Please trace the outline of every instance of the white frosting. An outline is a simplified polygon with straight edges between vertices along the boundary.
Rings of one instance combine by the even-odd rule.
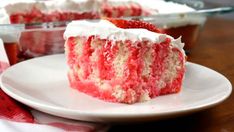
[[[35,7],[36,8],[42,11],[46,11],[46,7],[45,3],[41,2],[29,1],[25,2],[15,1],[15,2],[8,4],[4,7],[5,11],[9,14],[16,13],[27,12],[31,11],[31,9]]]
[[[100,9],[101,5],[101,1],[95,0],[51,0],[53,1],[49,1],[45,2],[45,3],[47,7],[48,12],[55,11],[55,10],[58,11],[68,11],[85,12],[89,12],[91,11],[96,12]]]
[[[10,23],[10,19],[8,14],[7,14],[6,10],[2,8],[1,10],[0,8],[0,24],[9,24]]]
[[[2,0],[0,6],[0,8],[4,7],[10,4],[24,3],[28,4],[26,3],[32,3],[36,1],[34,0]]]
[[[130,6],[132,4],[136,4],[140,5],[138,2],[130,0],[108,0],[108,2],[107,3],[112,6]]]
[[[142,2],[142,0],[132,0],[139,3],[144,7],[147,7],[153,9],[157,9],[159,14],[177,13],[188,12],[194,11],[196,10],[184,4],[180,4],[172,2],[166,2],[162,0],[147,0],[147,2]]]
[[[83,20],[81,21],[73,21],[70,23],[68,25],[66,29],[64,34],[64,38],[67,39],[72,36],[86,36],[97,35],[101,38],[106,38],[114,40],[128,40],[137,41],[148,40],[154,43],[160,43],[164,41],[165,41],[166,38],[170,38],[172,40],[171,45],[181,50],[183,50],[183,48],[184,44],[182,43],[181,42],[180,38],[175,40],[175,39],[165,34],[162,34],[149,31],[145,29],[124,29],[116,27],[115,25],[110,22],[106,20],[94,21],[89,21]]]

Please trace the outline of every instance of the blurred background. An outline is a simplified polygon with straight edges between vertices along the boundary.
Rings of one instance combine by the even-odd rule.
[[[234,6],[234,0],[202,0],[205,2],[209,5],[216,7],[214,6],[221,6],[219,5],[224,6]],[[229,14],[220,15],[216,16],[219,17],[229,19],[233,19],[234,21],[234,13]]]

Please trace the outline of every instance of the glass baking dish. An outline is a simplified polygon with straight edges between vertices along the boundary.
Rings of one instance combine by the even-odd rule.
[[[63,38],[63,34],[65,30],[66,26],[69,22],[67,21],[60,22],[39,23],[29,24],[0,24],[0,37],[3,41],[6,52],[11,65],[23,60],[35,57],[52,54],[63,53],[64,51],[64,44],[65,40]],[[199,35],[201,29],[205,22],[207,17],[212,15],[225,13],[234,11],[233,7],[226,7],[204,10],[205,6],[201,3],[197,4],[189,2],[190,5],[195,7],[200,10],[191,12],[181,13],[160,14],[156,15],[135,17],[126,17],[123,19],[132,19],[143,20],[154,24],[161,28],[163,32],[177,38],[181,36],[182,40],[185,44],[185,50],[189,51],[194,46]]]

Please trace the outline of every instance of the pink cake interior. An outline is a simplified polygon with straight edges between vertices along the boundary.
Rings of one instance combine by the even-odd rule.
[[[129,103],[129,104],[148,100],[157,96],[172,93],[176,93],[180,91],[184,74],[184,55],[180,50],[171,46],[171,39],[167,38],[164,42],[158,43],[154,43],[150,41],[142,41],[118,40],[102,39],[97,35],[95,36],[77,36],[68,38],[65,45],[65,50],[67,55],[68,63],[70,69],[68,75],[71,87],[94,97],[96,97],[106,101],[114,102]]]

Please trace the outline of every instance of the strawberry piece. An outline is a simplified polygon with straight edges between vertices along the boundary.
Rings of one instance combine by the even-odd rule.
[[[132,28],[143,28],[153,32],[160,33],[162,32],[154,25],[153,24],[142,21],[136,20],[126,20],[120,19],[108,18],[104,18],[109,21],[118,27],[121,28],[127,29]]]
[[[18,103],[12,99],[7,95],[0,89],[0,118],[2,118],[10,120],[19,122],[23,122],[34,123],[34,119],[30,112],[26,110]]]

